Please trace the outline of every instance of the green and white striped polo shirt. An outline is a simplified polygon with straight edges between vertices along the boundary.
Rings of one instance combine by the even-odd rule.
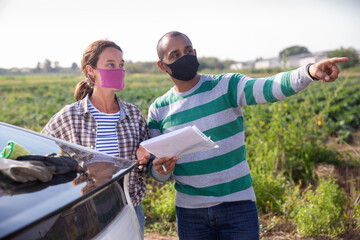
[[[195,125],[220,146],[214,149],[187,156],[178,160],[173,173],[175,181],[175,187],[177,191],[175,204],[180,207],[191,208],[198,208],[214,206],[223,202],[246,200],[256,201],[249,168],[246,158],[243,115],[241,110],[242,106],[273,102],[281,100],[300,91],[310,84],[311,80],[306,66],[289,72],[280,73],[271,77],[254,79],[240,74],[201,75],[199,82],[189,91],[180,93],[176,91],[174,87],[162,96],[156,99],[149,109],[148,122],[151,138],[187,126]],[[152,176],[159,181],[167,181],[171,175],[161,175],[152,167]]]

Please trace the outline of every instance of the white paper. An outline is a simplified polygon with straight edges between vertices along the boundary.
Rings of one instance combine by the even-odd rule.
[[[205,135],[195,126],[189,126],[181,129],[164,134],[157,137],[152,138],[141,143],[142,146],[149,152],[153,154],[157,157],[169,157],[176,156],[183,157],[195,153],[219,147],[218,145]]]

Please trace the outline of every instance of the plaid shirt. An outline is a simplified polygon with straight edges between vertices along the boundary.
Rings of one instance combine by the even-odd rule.
[[[72,104],[66,106],[52,117],[42,131],[42,133],[48,135],[90,148],[95,149],[96,145],[97,129],[97,123],[95,119],[88,110],[89,94],[85,98]],[[141,142],[149,138],[149,131],[145,120],[140,110],[132,104],[122,101],[115,95],[115,97],[125,114],[125,119],[117,121],[116,128],[119,145],[119,154],[120,158],[131,159],[136,159],[136,152]],[[134,206],[139,205],[146,195],[146,186],[144,180],[142,179],[148,171],[144,165],[142,169],[137,166],[130,172],[129,185],[129,192]]]

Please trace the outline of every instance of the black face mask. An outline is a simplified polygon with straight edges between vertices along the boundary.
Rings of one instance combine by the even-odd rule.
[[[163,63],[170,68],[172,72],[172,74],[169,73],[173,78],[184,81],[189,81],[193,79],[196,75],[198,70],[199,64],[199,63],[196,56],[194,55],[184,55],[184,56],[174,62],[175,63],[169,64],[168,64]]]

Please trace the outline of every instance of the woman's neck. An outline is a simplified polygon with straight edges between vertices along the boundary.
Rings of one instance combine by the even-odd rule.
[[[100,111],[104,113],[114,113],[119,112],[120,108],[116,99],[115,98],[114,94],[115,96],[114,90],[101,88],[102,89],[99,89],[95,87],[93,92],[90,98],[91,103]]]

